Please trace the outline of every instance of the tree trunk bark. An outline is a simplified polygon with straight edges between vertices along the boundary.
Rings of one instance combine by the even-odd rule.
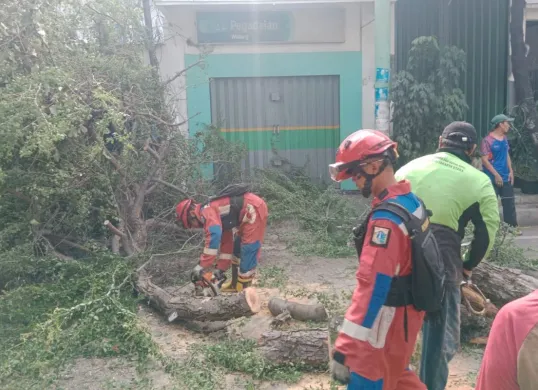
[[[253,340],[257,342],[256,350],[266,361],[277,364],[305,364],[311,367],[318,367],[327,366],[329,359],[329,334],[327,329],[315,329],[311,328],[288,330],[271,330],[271,317],[253,316],[245,323],[240,319],[225,321],[202,322],[192,321],[182,323],[186,328],[198,333],[208,334],[219,339],[246,340]]]
[[[267,361],[280,364],[285,363],[306,364],[313,367],[317,367],[326,366],[329,361],[329,335],[327,329],[302,329],[300,330],[294,330],[278,331],[274,330],[266,332],[261,337],[258,350]]]
[[[512,55],[511,53],[512,70],[514,78],[516,100],[525,115],[524,125],[526,130],[530,133],[532,139],[535,146],[534,151],[535,158],[538,154],[538,115],[535,104],[530,78],[529,69],[529,65],[523,30],[524,22],[524,15],[526,4],[526,0],[512,0],[511,11],[510,36]]]
[[[223,322],[234,318],[251,316],[260,310],[260,304],[256,290],[252,288],[248,288],[243,292],[232,295],[221,295],[212,298],[188,296],[174,296],[151,282],[149,276],[141,272],[136,283],[137,290],[147,296],[150,302],[156,309],[167,317],[170,323],[176,320],[199,321],[218,321]]]
[[[277,316],[287,311],[293,319],[304,321],[318,321],[316,322],[326,321],[328,317],[324,306],[320,304],[303,304],[282,299],[280,298],[274,297],[269,300],[268,307],[273,316]]]
[[[486,262],[481,262],[473,271],[472,280],[492,302],[500,308],[500,307],[509,302],[527,295],[538,288],[538,279],[525,274],[524,271],[502,267]]]
[[[141,216],[141,213],[133,211],[130,217],[127,232],[132,234],[127,234],[127,239],[130,239],[136,253],[142,252],[146,249],[147,243],[147,234],[146,223]]]

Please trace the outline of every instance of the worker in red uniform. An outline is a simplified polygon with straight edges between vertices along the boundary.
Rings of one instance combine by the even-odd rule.
[[[427,388],[408,367],[418,334],[423,323],[424,312],[416,310],[413,305],[397,305],[392,302],[394,296],[392,286],[393,278],[411,274],[411,243],[401,219],[393,213],[383,210],[376,210],[362,227],[365,231],[363,241],[357,245],[360,266],[356,274],[358,283],[336,340],[332,355],[331,370],[333,378],[347,385],[349,390],[421,390]],[[393,165],[397,158],[397,144],[381,132],[370,130],[359,130],[347,137],[337,149],[336,162],[329,167],[332,179],[338,182],[351,178],[365,197],[373,196],[372,207],[388,200],[395,202],[419,217],[426,212],[419,200],[411,191],[410,183],[405,180],[399,182],[395,179]]]
[[[224,277],[224,272],[232,266],[232,279],[222,284],[220,291],[225,292],[238,292],[250,286],[255,274],[264,238],[268,215],[268,209],[264,200],[253,193],[248,192],[238,195],[221,197],[204,204],[195,203],[192,199],[185,199],[176,206],[176,216],[185,228],[203,228],[205,232],[205,244],[198,266],[192,271],[207,280],[220,282]],[[201,292],[201,284],[197,284],[197,293]]]

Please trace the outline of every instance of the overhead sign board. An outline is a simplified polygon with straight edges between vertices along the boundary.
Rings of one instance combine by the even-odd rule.
[[[282,42],[289,41],[290,37],[292,20],[290,14],[286,12],[261,12],[257,13],[243,12],[201,12],[197,14],[197,31],[199,43],[221,43],[244,42],[256,43],[261,42]]]
[[[243,12],[197,12],[196,22],[197,26],[197,42],[203,44],[231,44],[244,43],[248,44],[277,43],[288,43],[345,42],[344,24],[345,16],[343,9],[309,9],[311,10]]]

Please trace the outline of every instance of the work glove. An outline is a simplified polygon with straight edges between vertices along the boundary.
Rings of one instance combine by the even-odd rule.
[[[335,380],[345,385],[349,383],[350,375],[349,368],[343,364],[344,360],[344,356],[340,353],[336,351],[331,362],[330,367],[331,377]]]

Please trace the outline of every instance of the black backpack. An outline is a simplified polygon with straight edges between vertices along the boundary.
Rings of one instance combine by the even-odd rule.
[[[437,313],[441,308],[445,290],[445,280],[446,276],[444,262],[436,240],[431,230],[429,218],[432,213],[425,207],[423,202],[419,200],[425,212],[423,218],[418,218],[404,207],[388,200],[373,208],[363,224],[358,228],[354,229],[355,243],[359,256],[362,248],[369,219],[374,211],[385,210],[394,214],[401,218],[408,232],[412,248],[412,271],[410,275],[393,277],[391,287],[385,305],[397,307],[413,304],[416,309],[430,313]]]
[[[231,184],[227,186],[214,196],[209,199],[208,203],[222,198],[229,197],[230,199],[230,212],[226,215],[221,215],[222,230],[229,230],[240,225],[239,216],[244,204],[244,194],[250,192],[250,186],[247,184]]]
[[[223,189],[216,195],[210,198],[209,202],[220,199],[226,197],[234,197],[243,196],[245,193],[250,192],[250,185],[242,183],[238,184],[231,184],[227,186]]]

